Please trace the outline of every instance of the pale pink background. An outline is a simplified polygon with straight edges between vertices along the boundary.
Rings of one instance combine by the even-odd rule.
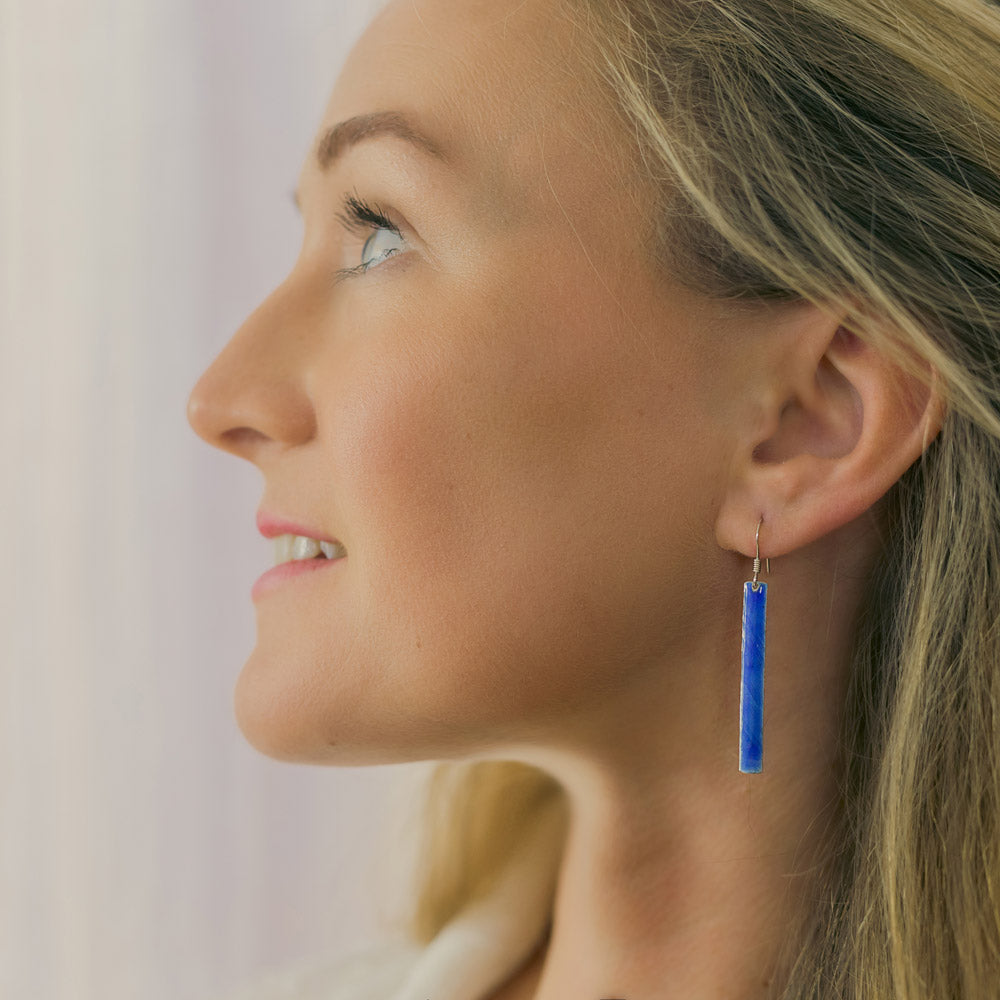
[[[255,633],[249,588],[271,557],[253,522],[262,484],[256,469],[204,446],[185,424],[185,399],[199,372],[294,261],[302,231],[289,197],[345,51],[373,13],[368,0],[0,0],[0,537],[6,557],[0,570],[0,997],[28,1000],[203,1000],[280,963],[319,951],[343,951],[370,940],[392,908],[395,869],[384,870],[385,844],[405,842],[414,825],[405,808],[426,765],[369,770],[320,769],[271,762],[245,744],[232,718],[232,686]]]

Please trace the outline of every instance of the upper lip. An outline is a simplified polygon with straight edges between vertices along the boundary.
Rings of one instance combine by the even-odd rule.
[[[258,511],[256,519],[259,532],[266,538],[274,538],[281,535],[288,534],[297,535],[314,539],[321,542],[335,543],[339,541],[327,535],[315,528],[295,522],[289,519],[262,511]]]

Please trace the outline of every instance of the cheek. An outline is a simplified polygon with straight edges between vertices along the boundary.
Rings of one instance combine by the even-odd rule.
[[[410,698],[412,715],[454,707],[464,721],[520,717],[592,695],[609,674],[663,647],[663,615],[656,612],[669,584],[667,560],[684,558],[669,530],[672,509],[689,509],[691,485],[670,466],[686,396],[683,380],[665,380],[620,347],[623,334],[601,307],[570,294],[575,288],[557,280],[532,297],[521,295],[517,311],[503,305],[503,296],[478,295],[476,307],[430,320],[413,319],[389,339],[374,335],[348,376],[338,380],[346,389],[323,422],[331,428],[334,475],[350,535],[352,586],[357,588],[360,636],[387,681],[386,699]]]

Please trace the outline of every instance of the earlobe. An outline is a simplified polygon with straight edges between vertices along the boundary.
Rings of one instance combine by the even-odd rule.
[[[923,379],[905,372],[869,342],[828,320],[815,322],[785,347],[793,353],[773,369],[775,384],[762,396],[770,407],[760,424],[768,429],[760,440],[746,439],[739,444],[726,497],[721,505],[716,528],[717,541],[723,547],[752,557],[755,526],[763,517],[769,557],[784,555],[820,538],[869,511],[915,461],[939,432],[944,409],[931,372]]]

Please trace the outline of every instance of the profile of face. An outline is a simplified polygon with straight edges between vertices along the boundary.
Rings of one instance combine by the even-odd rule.
[[[381,11],[349,56],[327,106],[316,143],[300,174],[298,196],[305,224],[301,251],[289,275],[250,316],[195,386],[189,406],[190,423],[207,442],[254,463],[265,476],[261,513],[342,545],[346,554],[256,589],[257,641],[235,689],[237,721],[252,745],[277,758],[346,764],[470,755],[522,744],[560,742],[615,717],[615,705],[640,698],[651,676],[684,669],[685,651],[704,639],[703,606],[710,586],[713,519],[728,445],[720,416],[729,406],[724,341],[714,312],[650,262],[651,209],[626,132],[581,56],[582,37],[555,0],[395,0]]]

